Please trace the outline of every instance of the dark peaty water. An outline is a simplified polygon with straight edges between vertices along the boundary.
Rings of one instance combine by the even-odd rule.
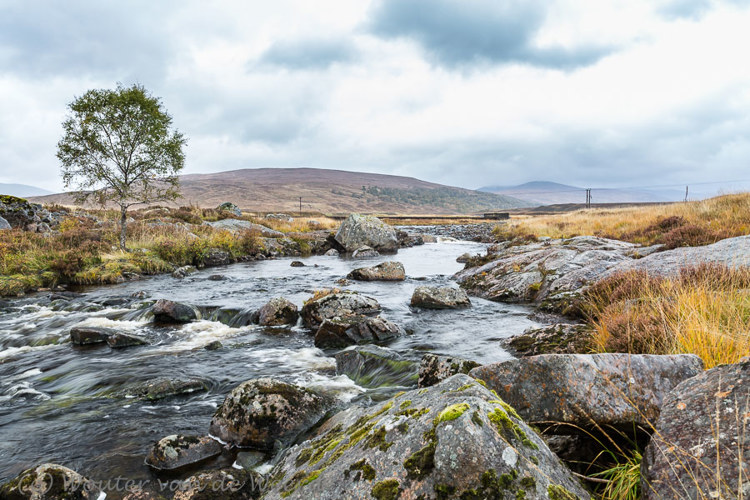
[[[49,293],[0,303],[0,482],[9,479],[24,469],[45,461],[65,465],[96,481],[118,477],[155,479],[143,460],[152,443],[170,434],[206,434],[213,412],[232,388],[247,379],[269,375],[335,394],[342,402],[368,398],[368,391],[344,376],[336,376],[334,353],[314,348],[312,336],[303,328],[230,327],[216,321],[202,320],[181,327],[153,328],[135,303],[125,307],[101,306],[108,298],[123,297],[142,290],[148,299],[166,298],[202,306],[224,306],[255,310],[273,297],[283,296],[300,306],[317,289],[328,288],[352,269],[394,258],[404,264],[408,279],[399,283],[354,283],[346,287],[374,297],[383,305],[383,315],[412,333],[388,345],[402,352],[429,351],[454,355],[486,363],[509,358],[497,340],[536,326],[525,308],[472,298],[472,308],[458,311],[412,310],[408,304],[414,288],[420,285],[449,285],[451,275],[463,267],[454,260],[464,252],[479,253],[485,249],[480,243],[435,243],[399,251],[398,255],[368,260],[348,260],[332,257],[314,257],[303,259],[307,267],[290,267],[290,259],[253,262],[204,270],[181,281],[167,275],[115,286],[89,288],[71,302],[50,302]],[[161,376],[200,379],[209,384],[210,391],[153,402],[111,396],[128,384]],[[111,327],[148,336],[153,345],[115,350],[105,346],[82,348],[69,344],[69,328],[77,324]],[[204,350],[204,345],[219,339],[225,347],[215,351]],[[222,282],[207,279],[215,273],[227,277]]]

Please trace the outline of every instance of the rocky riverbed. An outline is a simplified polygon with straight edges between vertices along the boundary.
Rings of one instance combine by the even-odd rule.
[[[111,287],[91,287],[0,301],[0,481],[0,496],[11,498],[237,498],[461,498],[590,499],[592,483],[581,482],[582,463],[596,462],[599,451],[586,436],[610,439],[617,446],[646,446],[642,490],[648,498],[738,497],[748,495],[746,435],[750,361],[706,371],[697,356],[631,356],[623,354],[581,355],[573,346],[564,354],[546,354],[544,339],[585,335],[576,326],[549,326],[560,318],[538,314],[537,308],[569,302],[589,284],[617,268],[635,266],[667,272],[685,259],[743,263],[747,240],[734,238],[703,249],[678,249],[670,253],[609,240],[586,238],[498,246],[425,237],[417,227],[400,234],[370,218],[359,218],[336,238],[336,252],[307,258],[274,258],[148,278]],[[715,467],[718,452],[724,461],[718,476],[705,474],[700,455],[674,469],[675,454],[706,442],[716,443],[703,451]],[[509,350],[536,354],[516,360]],[[714,406],[722,408],[722,418],[712,421]],[[453,274],[470,295],[456,288]],[[691,424],[689,437],[678,431]]]

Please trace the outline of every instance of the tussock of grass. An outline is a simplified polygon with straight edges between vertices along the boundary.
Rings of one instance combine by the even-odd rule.
[[[724,363],[735,363],[750,351],[750,268],[731,269],[722,265],[706,265],[684,269],[674,278],[655,277],[641,271],[628,272],[615,275],[596,284],[588,291],[586,309],[594,329],[593,348],[599,352],[622,352],[660,354],[681,353],[694,353],[701,357],[708,368]]]
[[[504,240],[533,240],[539,237],[566,238],[583,235],[604,237],[648,245],[663,244],[668,248],[705,245],[725,238],[750,234],[750,192],[722,196],[702,201],[693,202],[610,209],[590,209],[552,215],[519,218],[498,226],[495,233],[498,238]]]

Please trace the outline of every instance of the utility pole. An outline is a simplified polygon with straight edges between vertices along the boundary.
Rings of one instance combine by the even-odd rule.
[[[300,218],[302,215],[302,197],[299,197],[299,212]]]
[[[586,208],[590,208],[591,204],[591,188],[587,188],[586,191]]]
[[[688,194],[689,186],[686,185],[685,198],[685,200],[683,201],[687,202],[688,200]]]

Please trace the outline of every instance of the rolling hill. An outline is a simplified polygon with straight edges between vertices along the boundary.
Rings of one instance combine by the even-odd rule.
[[[188,174],[180,177],[182,197],[171,205],[195,205],[203,207],[214,207],[225,201],[231,201],[246,210],[256,212],[298,212],[302,197],[302,210],[320,212],[330,214],[352,212],[391,214],[464,214],[530,206],[529,203],[507,196],[436,184],[408,177],[312,168],[260,168],[238,170],[207,174]],[[64,194],[34,197],[34,202],[72,204],[71,198]]]
[[[9,195],[18,197],[41,196],[51,194],[53,192],[29,185],[0,183],[0,194]]]
[[[565,204],[572,203],[580,204],[585,202],[585,188],[544,181],[536,181],[514,186],[489,186],[480,188],[479,191],[505,195],[520,199],[535,205]],[[659,202],[680,200],[682,195],[680,191],[624,189],[592,189],[592,203],[598,203]]]

